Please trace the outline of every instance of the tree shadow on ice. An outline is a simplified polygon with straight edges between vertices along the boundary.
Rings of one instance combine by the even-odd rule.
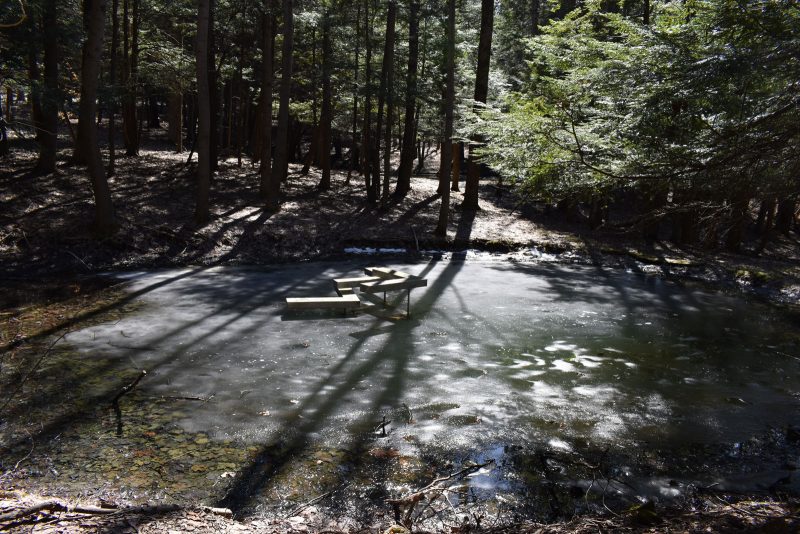
[[[362,413],[350,428],[362,430],[351,433],[347,447],[351,451],[360,451],[375,438],[372,433],[363,431],[378,422],[381,411],[397,407],[402,401],[404,389],[407,383],[408,365],[415,354],[413,339],[415,329],[422,323],[400,321],[387,331],[380,325],[383,321],[376,319],[363,335],[357,336],[346,353],[300,402],[295,413],[284,422],[283,427],[276,435],[289,435],[286,439],[263,444],[254,459],[240,471],[225,495],[217,504],[232,509],[238,516],[250,507],[257,496],[280,474],[291,466],[291,461],[299,456],[309,447],[311,436],[322,429],[342,403],[351,403]],[[450,285],[463,265],[461,262],[450,262],[426,289],[422,298],[413,305],[414,314],[422,316]],[[358,399],[351,398],[354,386],[367,379],[373,379],[377,387],[372,395]],[[379,348],[369,355],[364,353],[365,344],[373,337],[366,334],[372,329],[379,329],[387,335]],[[431,262],[417,275],[424,277],[436,264]],[[352,470],[357,471],[361,460],[357,454]],[[347,475],[340,474],[344,480]]]
[[[11,403],[2,415],[11,420],[25,416],[33,408],[59,407],[54,417],[40,423],[35,433],[7,443],[9,449],[31,439],[41,442],[48,437],[59,434],[109,402],[113,394],[128,384],[125,370],[132,367],[146,370],[149,374],[143,386],[154,380],[168,383],[186,374],[186,368],[173,365],[190,351],[205,342],[211,342],[203,348],[211,352],[224,349],[227,339],[213,339],[244,318],[252,319],[259,310],[274,304],[276,296],[305,282],[301,279],[288,284],[266,277],[255,292],[247,276],[234,277],[234,283],[230,285],[230,276],[220,278],[202,268],[176,274],[164,273],[160,279],[133,291],[101,309],[83,314],[52,330],[51,335],[63,330],[79,332],[85,324],[95,341],[100,333],[101,346],[87,355],[57,360],[58,369],[48,369],[58,379],[51,382],[35,377],[36,382],[45,384],[33,398],[21,403]],[[120,322],[93,324],[89,321],[102,320],[104,315],[149,294],[168,289],[176,295],[192,296],[219,302],[190,320],[178,322],[173,326],[158,325],[165,329],[133,338],[119,327]],[[275,309],[272,314],[263,314],[245,328],[236,330],[237,335],[244,336],[260,329],[278,313]],[[87,381],[112,376],[112,381],[103,381],[102,386],[90,388],[91,394],[82,397]],[[49,331],[30,338],[35,341],[43,338]],[[160,350],[164,344],[178,347],[170,350]],[[81,358],[89,358],[88,365],[81,365]],[[114,340],[130,344],[125,346],[113,344]],[[58,347],[53,356],[66,349]],[[78,402],[65,409],[72,399]],[[61,342],[69,343],[69,335]],[[177,341],[188,335],[188,339]]]

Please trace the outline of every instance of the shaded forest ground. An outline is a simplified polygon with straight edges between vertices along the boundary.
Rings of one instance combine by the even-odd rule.
[[[194,163],[186,164],[187,154],[172,153],[162,130],[153,130],[139,157],[117,159],[117,173],[110,181],[120,229],[113,237],[99,240],[92,235],[92,198],[84,167],[70,165],[68,139],[63,139],[58,172],[48,175],[32,175],[35,158],[34,143],[14,139],[10,156],[0,161],[0,275],[10,281],[45,280],[112,270],[194,265],[253,265],[327,258],[343,254],[347,247],[395,248],[410,251],[461,251],[467,248],[516,255],[520,259],[536,259],[543,253],[555,253],[554,261],[593,262],[670,276],[687,277],[753,289],[777,301],[796,302],[800,299],[799,236],[777,236],[762,254],[731,254],[715,250],[679,248],[667,242],[646,242],[637,227],[607,227],[592,231],[583,223],[568,222],[563,215],[543,204],[521,202],[509,189],[498,187],[496,179],[484,179],[481,185],[481,211],[474,214],[457,209],[463,193],[453,193],[448,241],[436,240],[432,234],[439,208],[434,169],[439,160],[435,153],[429,157],[423,173],[412,180],[412,192],[405,198],[371,206],[365,200],[362,177],[354,173],[348,185],[345,170],[334,170],[332,190],[318,192],[319,171],[313,168],[307,177],[300,174],[301,165],[293,164],[284,187],[284,202],[279,213],[267,212],[258,196],[258,169],[245,157],[240,168],[234,156],[221,162],[212,184],[212,219],[206,226],[196,226],[192,220],[194,205]],[[617,212],[616,220],[623,220],[627,214]],[[753,249],[759,237],[750,235]]]
[[[508,526],[486,526],[482,528],[454,527],[451,532],[484,532],[490,534],[524,533],[529,534],[553,534],[611,532],[629,533],[692,532],[768,532],[778,534],[796,532],[800,522],[798,518],[798,502],[794,500],[781,503],[768,500],[752,500],[744,498],[725,500],[714,497],[696,498],[690,507],[674,508],[657,513],[646,513],[639,510],[616,516],[596,517],[581,516],[563,523],[548,524],[532,522],[521,522]],[[12,531],[29,532],[33,528],[40,533],[80,532],[104,532],[165,534],[176,532],[211,533],[266,533],[345,532],[335,524],[318,522],[315,506],[311,506],[294,516],[283,520],[256,520],[241,522],[222,516],[206,508],[158,506],[150,508],[142,507],[108,513],[82,513],[74,511],[54,511],[45,509],[16,522],[4,523]],[[0,497],[0,512],[11,513],[16,510],[43,502],[28,495],[19,495],[14,492],[4,492]],[[385,532],[391,534],[408,534],[408,530],[397,526],[389,527],[387,522]],[[382,532],[374,528],[366,528],[357,532]],[[430,532],[425,529],[414,529],[414,532]]]

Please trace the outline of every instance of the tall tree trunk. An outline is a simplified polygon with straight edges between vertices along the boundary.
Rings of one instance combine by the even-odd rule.
[[[374,145],[371,151],[371,160],[372,174],[371,178],[372,196],[372,200],[377,200],[380,196],[380,182],[381,172],[380,157],[381,139],[383,127],[383,118],[385,99],[386,80],[385,59],[385,50],[384,53],[384,58],[381,72],[377,97],[377,108],[376,123]]]
[[[777,204],[775,197],[770,197],[762,201],[762,202],[759,214],[759,220],[756,228],[761,232],[761,237],[757,252],[760,253],[764,250],[768,243],[772,234],[772,229],[775,216],[775,211]]]
[[[139,152],[139,131],[137,114],[138,28],[139,0],[123,0],[123,82],[125,94],[123,101],[123,127],[126,156],[136,156]]]
[[[643,0],[643,23],[645,26],[649,26],[650,22],[650,1],[648,0]]]
[[[530,36],[537,36],[540,32],[539,24],[541,15],[541,0],[531,0],[530,11]]]
[[[373,161],[372,154],[373,149],[371,136],[372,86],[372,29],[369,10],[371,0],[365,0],[364,4],[365,10],[365,93],[363,136],[363,173],[367,197],[367,201],[371,203],[376,201],[371,181],[372,179],[372,165]]]
[[[43,61],[44,65],[44,89],[41,102],[41,133],[39,157],[36,167],[38,172],[47,173],[55,171],[56,165],[58,114],[58,26],[57,4],[56,0],[47,0],[44,4],[42,18],[44,45]]]
[[[7,128],[7,122],[4,117],[2,113],[2,102],[0,102],[0,158],[3,158],[7,156],[9,151],[8,145]],[[0,100],[2,100],[1,96]]]
[[[475,102],[486,104],[488,93],[488,86],[494,11],[494,0],[481,0],[481,24],[474,97]],[[477,144],[473,142],[469,148],[469,157],[464,199],[462,208],[466,210],[479,210],[478,194],[480,175],[480,165],[475,154]],[[476,106],[476,112],[480,109]]]
[[[197,187],[195,217],[196,222],[203,224],[209,220],[209,202],[211,167],[211,155],[210,151],[211,139],[211,107],[209,83],[208,44],[211,0],[198,0],[198,9],[196,51],[196,59],[198,98],[198,110],[199,128],[197,140],[198,165],[197,172]]]
[[[111,17],[112,23],[112,34],[110,58],[110,71],[109,75],[110,85],[108,109],[109,116],[108,133],[109,157],[107,175],[110,177],[115,174],[116,156],[116,117],[115,119],[117,104],[117,70],[119,42],[119,19],[118,15],[119,7],[119,0],[113,0]]]
[[[148,113],[147,128],[150,129],[157,129],[161,127],[161,123],[159,109],[159,100],[154,87],[150,86],[148,89],[147,102]]]
[[[388,93],[387,89],[389,72],[387,68],[387,61],[392,60],[393,48],[393,38],[396,8],[396,4],[393,0],[389,0],[388,5],[384,50],[378,95],[378,105],[376,125],[375,147],[374,147],[372,168],[373,174],[372,178],[373,198],[378,199],[380,195],[381,179],[380,181],[381,155],[381,144],[384,127],[384,106],[386,102]],[[386,130],[391,130],[391,123],[387,120]],[[383,149],[390,152],[391,148],[390,146]],[[390,140],[390,135],[385,137]],[[392,40],[389,39],[391,34]]]
[[[84,22],[86,26],[87,37],[83,50],[80,105],[80,124],[84,125],[88,154],[88,172],[95,198],[95,229],[101,235],[109,235],[115,231],[114,212],[110,192],[101,157],[96,124],[94,120],[97,104],[97,91],[103,47],[106,0],[84,0]]]
[[[731,251],[736,252],[740,251],[743,235],[745,218],[748,210],[750,198],[745,194],[738,194],[731,202],[730,214],[728,231],[726,239],[726,248]]]
[[[452,141],[454,106],[454,88],[455,38],[456,15],[455,0],[447,0],[447,29],[445,59],[445,74],[446,82],[443,106],[445,116],[444,135],[442,141],[442,161],[447,162],[452,161]],[[440,177],[441,204],[435,235],[446,239],[449,216],[449,199],[450,195],[449,182],[449,172],[442,170]]]
[[[288,176],[289,136],[289,108],[291,92],[293,57],[293,0],[283,0],[283,33],[282,56],[282,68],[279,99],[280,97],[279,107],[274,170],[272,174],[273,185],[270,189],[270,194],[266,205],[271,209],[277,209],[279,205],[280,183],[286,180]]]
[[[460,191],[459,187],[459,183],[461,172],[461,164],[462,160],[461,156],[461,152],[462,143],[452,143],[452,162],[451,164],[452,170],[451,191],[456,192]]]
[[[216,62],[215,0],[209,0],[209,16],[207,45],[208,49],[207,56],[208,77],[210,106],[210,126],[209,149],[210,167],[212,173],[218,169],[220,136],[219,123],[221,103],[219,92],[219,74]]]
[[[349,185],[352,174],[358,162],[357,137],[358,119],[358,101],[359,93],[358,89],[359,69],[360,39],[360,29],[361,3],[358,1],[355,25],[355,33],[356,37],[355,41],[354,58],[353,85],[352,133],[350,159],[350,163],[345,184]]]
[[[261,107],[263,119],[260,178],[260,195],[263,200],[267,200],[270,196],[270,189],[272,170],[272,134],[273,82],[274,38],[274,2],[270,1],[268,11],[262,14],[262,22],[263,44],[261,98]],[[277,183],[277,179],[271,182]]]
[[[330,189],[331,183],[331,124],[332,120],[331,69],[330,16],[329,12],[327,8],[323,16],[322,57],[322,101],[321,124],[321,162],[322,168],[321,179],[319,185],[319,190],[324,191]]]
[[[397,184],[395,193],[399,198],[404,198],[410,189],[410,184],[416,145],[415,140],[415,113],[417,93],[417,77],[419,42],[418,25],[419,0],[411,0],[409,8],[409,52],[406,87],[407,85],[403,138]]]
[[[791,230],[796,216],[795,213],[797,205],[797,198],[785,198],[779,201],[775,224],[775,228],[779,233],[788,234]]]
[[[168,127],[168,138],[175,144],[176,152],[178,153],[182,152],[183,105],[183,96],[180,87],[171,87],[167,105]]]
[[[390,190],[391,168],[392,138],[392,127],[394,104],[394,60],[396,13],[396,1],[390,0],[388,6],[386,39],[383,62],[383,67],[386,72],[385,76],[386,80],[386,100],[387,110],[384,149],[384,164],[382,197],[384,200],[389,197]]]
[[[245,91],[243,80],[243,67],[245,60],[244,31],[245,20],[243,16],[241,21],[238,38],[239,44],[239,56],[237,64],[237,78],[236,76],[237,94],[235,120],[236,133],[235,137],[237,161],[237,167],[241,168],[242,164],[242,145],[243,123],[243,115]]]
[[[38,35],[39,31],[35,22],[35,17],[32,16],[28,18],[30,29],[30,35],[28,45],[28,77],[31,85],[30,100],[32,124],[35,132],[35,138],[38,143],[42,137],[42,115],[41,102],[42,84],[38,53],[40,48],[37,45],[36,40],[33,36]]]

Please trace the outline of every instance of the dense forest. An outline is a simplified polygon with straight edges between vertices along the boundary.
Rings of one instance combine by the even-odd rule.
[[[7,153],[13,140],[33,135],[39,150],[33,171],[45,174],[56,170],[58,133],[68,131],[73,147],[69,163],[85,165],[95,205],[95,229],[101,236],[115,233],[115,208],[108,183],[121,158],[137,158],[143,138],[164,122],[173,151],[196,155],[194,219],[201,224],[209,219],[209,200],[219,162],[229,158],[259,165],[260,181],[251,184],[269,210],[278,211],[290,161],[320,168],[319,191],[330,189],[332,167],[363,184],[363,198],[371,205],[407,195],[413,174],[437,157],[441,211],[435,234],[445,236],[450,189],[459,190],[459,174],[465,175],[462,211],[479,210],[478,185],[481,177],[515,187],[520,198],[546,202],[568,218],[595,228],[612,221],[654,238],[660,236],[682,244],[739,250],[745,231],[757,231],[759,251],[775,234],[790,232],[796,223],[799,184],[800,9],[795,1],[527,0],[405,0],[221,0],[156,2],[149,0],[21,0],[0,5],[0,80],[5,116],[2,152]]]

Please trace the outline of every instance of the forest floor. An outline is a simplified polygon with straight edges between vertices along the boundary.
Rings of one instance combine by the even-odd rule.
[[[704,283],[757,295],[795,307],[800,301],[800,239],[796,235],[780,236],[761,253],[738,254],[678,247],[666,242],[646,242],[635,233],[609,227],[591,231],[583,224],[568,222],[542,204],[523,203],[493,179],[481,181],[481,211],[474,214],[458,210],[463,193],[453,193],[448,238],[445,242],[432,236],[440,205],[432,170],[414,178],[408,197],[372,206],[366,202],[359,174],[346,181],[347,171],[334,170],[332,190],[318,192],[319,171],[313,168],[308,176],[299,176],[300,165],[291,165],[280,212],[266,212],[258,195],[258,168],[245,159],[241,168],[234,157],[223,161],[213,180],[210,223],[200,226],[193,223],[194,164],[185,165],[187,154],[172,154],[158,143],[144,149],[138,158],[119,158],[116,176],[110,182],[120,230],[112,237],[98,240],[92,233],[92,197],[84,167],[67,165],[68,151],[63,150],[56,174],[32,175],[35,152],[17,147],[0,164],[0,277],[5,291],[0,300],[0,353],[44,332],[57,332],[67,316],[101,306],[102,282],[91,276],[103,271],[148,269],[192,265],[255,265],[296,262],[372,253],[401,255],[438,254],[455,257],[485,254],[516,261],[548,261],[597,264]],[[337,530],[337,526],[315,523],[313,505],[294,518],[278,522],[238,522],[201,508],[120,509],[112,514],[69,511],[53,504],[31,511],[48,498],[4,490],[0,479],[0,529],[43,532],[295,532]],[[585,516],[550,525],[522,521],[494,532],[654,532],[747,531],[796,532],[800,502],[786,495],[773,500],[754,495],[727,496],[703,495],[682,506],[652,514],[636,512],[599,517]]]
[[[220,510],[198,507],[157,506],[114,509],[93,505],[39,498],[15,492],[1,492],[0,497],[0,530],[49,534],[64,533],[165,534],[190,533],[291,534],[322,532],[333,534],[344,532],[397,534],[411,534],[406,527],[389,523],[379,527],[346,529],[334,523],[319,521],[316,507],[312,505],[292,517],[280,520],[254,520],[236,521]],[[637,509],[621,515],[597,517],[580,516],[568,521],[551,524],[525,521],[495,527],[460,526],[451,526],[449,533],[481,532],[489,534],[584,534],[601,532],[630,533],[645,533],[754,532],[777,534],[795,533],[800,525],[800,501],[792,499],[781,502],[743,498],[727,500],[709,497],[695,499],[691,506],[656,511]],[[411,528],[418,533],[432,532],[427,528]]]

